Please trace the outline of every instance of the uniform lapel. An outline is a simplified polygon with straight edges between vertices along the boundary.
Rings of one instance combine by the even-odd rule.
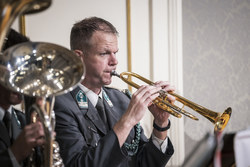
[[[106,100],[104,100],[104,104],[105,108],[108,121],[111,128],[113,128],[113,127],[118,120],[119,120],[120,116],[115,112],[114,111],[112,106],[110,106]]]
[[[81,112],[83,114],[87,116],[92,122],[96,127],[99,130],[104,134],[108,134],[107,133],[108,130],[106,129],[104,124],[99,115],[97,110],[96,109],[88,99],[87,100],[87,106],[83,107],[80,106],[76,97],[80,90],[81,91],[82,91],[79,86],[75,88],[71,93],[71,94],[76,102],[77,105],[78,103],[78,108]]]
[[[20,133],[22,129],[21,130],[21,126],[20,122],[17,121],[19,121],[17,115],[14,110],[13,108],[12,111],[12,131],[13,139],[15,140],[18,136]]]
[[[11,143],[9,135],[7,130],[3,122],[1,120],[0,123],[0,132],[1,136],[0,134],[0,139],[5,143],[7,147],[11,145]]]
[[[108,120],[111,127],[112,129],[115,124],[122,116],[122,114],[126,111],[122,111],[122,110],[121,106],[124,104],[115,103],[111,104],[108,102],[107,101],[115,102],[117,97],[118,96],[113,96],[113,94],[108,89],[104,87],[104,91],[106,92],[106,96],[107,96],[104,101],[105,101],[104,103]],[[128,142],[128,143],[132,141],[135,134],[134,129],[135,128],[133,128],[130,133],[130,134],[127,139],[126,142]],[[124,102],[125,104],[125,101]]]
[[[108,129],[106,129],[106,127],[104,123],[100,117],[97,110],[92,104],[89,100],[88,104],[89,102],[89,106],[88,110],[87,115],[89,118],[94,124],[97,128],[98,129],[104,134],[107,134]]]

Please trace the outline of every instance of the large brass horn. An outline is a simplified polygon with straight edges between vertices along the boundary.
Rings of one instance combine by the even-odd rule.
[[[48,8],[51,4],[51,0],[1,0],[0,5],[0,50],[1,52],[3,46],[6,35],[7,34],[9,29],[16,18],[18,16],[22,14],[29,14],[39,12],[44,10]]]
[[[188,106],[190,108],[194,110],[206,118],[210,121],[215,125],[214,130],[214,132],[219,132],[223,131],[227,124],[231,116],[232,110],[230,107],[226,109],[223,113],[218,113],[210,110],[204,107],[192,102],[185,98],[175,93],[171,92],[166,92],[161,90],[159,93],[160,95],[152,102],[160,108],[167,112],[168,112],[178,118],[182,117],[181,113],[182,114],[194,120],[198,120],[198,118],[184,110],[184,106]],[[116,76],[120,78],[125,82],[131,86],[138,89],[140,86],[131,80],[132,76],[137,78],[142,81],[150,85],[154,85],[155,84],[151,81],[135,73],[131,72],[124,72],[120,74],[119,75],[116,71],[112,71],[111,74]],[[175,105],[170,103],[167,98],[168,94],[169,94],[175,97],[177,101],[178,101],[183,104],[183,107],[181,108]]]
[[[81,60],[75,53],[61,46],[52,43],[36,42],[26,42],[15,45],[6,50],[0,58],[0,80],[1,84],[13,91],[19,92],[24,95],[29,96],[31,100],[29,102],[25,101],[25,111],[31,115],[30,121],[35,122],[37,118],[35,114],[38,114],[38,117],[43,124],[45,135],[45,145],[40,149],[43,149],[42,167],[56,167],[63,166],[62,161],[58,155],[58,147],[53,135],[55,121],[53,108],[54,102],[54,96],[65,93],[73,89],[76,84],[81,81],[84,70]],[[36,164],[30,166],[38,166]]]

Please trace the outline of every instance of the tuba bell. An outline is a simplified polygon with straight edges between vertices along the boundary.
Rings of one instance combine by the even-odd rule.
[[[59,167],[63,166],[62,160],[59,154],[59,148],[54,138],[53,134],[55,123],[55,117],[53,109],[54,103],[54,96],[65,93],[73,89],[76,84],[81,81],[83,75],[84,69],[80,59],[75,53],[61,46],[55,44],[42,42],[27,42],[15,45],[6,50],[0,58],[0,83],[11,90],[18,92],[25,95],[25,105],[26,117],[28,122],[36,122],[38,118],[43,125],[45,136],[45,143],[43,147],[38,149],[42,152],[42,157],[37,157],[36,153],[37,149],[35,151],[34,155],[30,156],[30,166],[55,167]]]
[[[5,51],[3,55],[0,51],[0,83],[9,89],[20,93],[24,96],[25,112],[27,122],[36,122],[38,118],[43,125],[45,136],[45,145],[42,147],[38,147],[34,148],[33,152],[28,161],[28,166],[55,167],[59,167],[64,166],[59,153],[59,145],[55,142],[53,133],[55,124],[55,117],[53,109],[54,101],[55,96],[66,92],[71,89],[76,83],[80,81],[83,74],[83,66],[80,59],[72,52],[67,49],[55,44],[38,42],[28,42],[13,46]],[[9,30],[16,17],[23,14],[30,14],[42,11],[48,8],[51,4],[51,0],[0,0],[0,50],[1,52],[5,40]]]
[[[0,3],[0,47],[0,51],[2,50],[2,46],[3,46],[6,35],[8,33],[9,29],[16,18],[17,17],[22,14],[30,14],[40,12],[48,8],[51,4],[51,0],[1,0]]]

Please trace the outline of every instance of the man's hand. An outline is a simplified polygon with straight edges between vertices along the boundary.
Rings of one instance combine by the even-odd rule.
[[[152,86],[146,85],[148,86],[141,86],[132,96],[130,103],[126,112],[119,121],[115,124],[114,128],[113,128],[118,138],[121,147],[123,145],[127,137],[131,130],[143,117],[145,113],[146,111],[147,113],[147,108],[154,99],[158,96],[159,96],[159,93],[156,93],[162,88],[158,87]]]
[[[167,112],[161,109],[155,105],[154,104],[150,104],[149,109],[153,115],[154,116],[154,120],[155,124],[159,126],[160,127],[167,127],[168,123],[169,123],[168,120],[170,116],[171,115]],[[156,82],[155,85],[157,87],[162,87],[160,88],[166,92],[173,91],[176,89],[167,82],[165,81],[158,81],[160,82]],[[161,132],[158,131],[154,129],[153,133],[159,138],[164,140],[165,139],[167,135],[167,131]],[[176,98],[168,94],[168,99],[170,103],[174,103],[175,99]]]
[[[11,150],[19,163],[20,162],[26,158],[32,151],[32,147],[33,148],[37,146],[41,146],[45,142],[44,137],[44,131],[41,122],[37,122],[26,126],[24,128],[20,134],[14,142],[10,149],[12,149]]]

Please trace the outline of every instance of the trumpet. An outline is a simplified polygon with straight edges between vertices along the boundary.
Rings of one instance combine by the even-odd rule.
[[[222,132],[226,126],[231,116],[232,111],[231,107],[229,107],[222,113],[218,113],[208,109],[189,100],[173,92],[167,92],[163,90],[158,91],[159,95],[156,99],[155,98],[152,102],[158,107],[174,116],[178,118],[181,118],[183,114],[184,115],[194,120],[198,120],[198,118],[190,113],[184,110],[185,105],[186,106],[197,112],[201,115],[208,119],[208,120],[214,124],[214,131],[215,133],[220,132]],[[131,72],[123,72],[119,75],[116,71],[112,71],[111,74],[118,77],[131,86],[137,89],[141,86],[131,80],[131,77],[134,77],[150,85],[154,85],[154,82],[151,81],[135,73]],[[183,104],[183,107],[181,108],[171,103],[168,99],[168,95],[171,95],[175,97],[177,101]]]

